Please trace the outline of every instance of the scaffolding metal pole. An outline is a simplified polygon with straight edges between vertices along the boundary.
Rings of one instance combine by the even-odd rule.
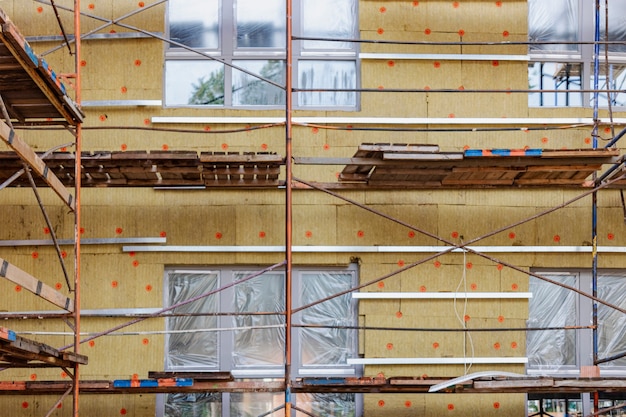
[[[293,58],[292,37],[293,28],[292,24],[293,0],[286,0],[286,84],[285,93],[286,97],[285,152],[285,165],[286,173],[285,196],[286,201],[285,214],[285,255],[286,259],[285,282],[285,307],[286,315],[285,320],[286,324],[285,331],[285,416],[289,417],[291,413],[291,384],[292,326],[292,246],[293,242],[292,225],[292,196],[293,192],[292,185],[293,174],[292,169],[292,116],[293,106],[292,99],[293,69],[292,62]]]
[[[594,124],[592,132],[593,144],[593,148],[597,150],[598,144],[598,119],[599,79],[600,29],[600,0],[595,0],[595,15],[594,52],[593,63],[594,67],[593,104],[593,116]],[[597,267],[598,263],[597,242],[597,216],[598,212],[597,201],[597,192],[592,193],[592,244],[593,248],[592,253],[592,296],[597,298]],[[597,329],[598,321],[598,303],[594,300],[592,303],[592,331],[593,365],[597,367],[598,361],[598,333]],[[599,396],[597,391],[593,393],[593,410],[597,413],[599,409]],[[598,176],[595,172],[593,178],[594,182]]]
[[[74,304],[75,306],[73,314],[74,318],[74,352],[79,355],[80,345],[80,289],[81,251],[80,243],[81,235],[80,231],[81,227],[81,175],[82,127],[80,122],[76,125],[75,138],[75,194],[76,202],[74,232],[75,245],[74,286]],[[75,102],[80,107],[82,98],[81,89],[81,43],[80,0],[74,0],[74,21],[75,43],[74,65],[75,67]],[[78,362],[75,362],[73,372],[73,417],[79,417],[79,407],[80,375]]]

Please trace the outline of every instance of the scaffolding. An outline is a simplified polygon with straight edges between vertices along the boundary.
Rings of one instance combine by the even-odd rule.
[[[60,80],[32,50],[6,16],[2,16],[4,49],[0,49],[2,59],[15,59],[34,84],[33,91],[43,91],[45,96],[31,115],[32,101],[25,108],[0,85],[5,123],[0,126],[0,136],[13,151],[2,154],[3,167],[0,178],[4,185],[22,185],[51,187],[74,213],[74,235],[75,268],[71,299],[3,261],[2,276],[71,313],[75,338],[71,345],[56,349],[17,336],[9,328],[0,331],[0,348],[4,368],[19,366],[59,366],[72,376],[72,382],[44,381],[0,383],[2,394],[60,394],[61,400],[72,393],[74,413],[78,417],[79,392],[96,394],[198,392],[285,392],[284,414],[290,415],[292,409],[307,414],[305,410],[292,405],[291,396],[296,393],[422,393],[435,392],[464,393],[595,393],[595,407],[598,412],[598,392],[626,392],[623,378],[598,378],[597,365],[613,358],[599,358],[597,342],[597,305],[602,304],[626,314],[625,310],[597,297],[597,258],[602,249],[597,246],[597,191],[607,188],[621,188],[625,185],[623,158],[613,146],[624,132],[618,133],[606,148],[598,148],[598,85],[594,85],[594,117],[584,123],[592,127],[593,149],[580,150],[500,149],[442,152],[435,146],[404,144],[362,144],[351,158],[311,158],[293,155],[292,130],[294,126],[339,129],[332,123],[316,125],[317,119],[299,120],[293,117],[293,93],[306,91],[292,86],[290,43],[295,40],[333,40],[295,37],[291,27],[292,0],[287,0],[287,61],[285,118],[267,121],[267,126],[285,126],[285,156],[268,153],[230,154],[215,152],[106,152],[84,155],[81,149],[82,126],[80,61],[81,40],[92,33],[81,34],[81,1],[76,0],[73,9],[58,7],[52,2],[38,2],[74,13],[75,34],[72,42],[64,35],[66,45],[74,44],[75,74],[71,74],[76,92],[74,101],[69,100]],[[329,195],[433,239],[446,245],[412,250],[433,253],[393,272],[320,300],[315,304],[370,286],[451,252],[471,253],[492,262],[575,292],[594,301],[594,323],[588,327],[594,333],[594,367],[579,378],[550,378],[502,373],[476,373],[457,378],[391,377],[319,378],[291,379],[292,314],[309,306],[294,309],[292,303],[292,268],[294,248],[292,192],[297,189],[311,189]],[[285,368],[283,381],[266,382],[234,381],[228,373],[200,374],[153,372],[147,380],[115,381],[82,381],[78,366],[87,363],[87,358],[79,353],[79,345],[152,318],[165,317],[178,307],[214,293],[206,293],[177,305],[140,315],[123,324],[82,339],[80,335],[80,224],[80,187],[104,186],[112,187],[185,187],[254,189],[285,187],[285,231],[284,260],[260,272],[284,268],[286,276],[285,295]],[[340,190],[411,189],[433,188],[538,187],[542,186],[585,188],[578,196],[557,206],[484,235],[461,241],[441,237],[342,195]],[[594,285],[592,294],[525,270],[494,256],[475,246],[479,241],[565,207],[587,196],[592,196],[593,216],[592,244]],[[74,155],[53,152],[37,155],[14,133],[13,120],[22,125],[68,126],[74,137]],[[338,183],[322,183],[294,177],[293,165],[344,165]],[[121,22],[130,14],[114,20],[99,18],[105,24],[93,32],[114,24],[169,43],[175,42],[162,36]],[[379,90],[357,89],[361,93],[380,93],[389,92],[445,94],[460,91],[438,90]],[[527,90],[465,90],[466,93],[532,93]],[[168,247],[128,247],[127,251],[168,251]],[[600,35],[597,31],[595,71],[599,71]],[[353,364],[384,363],[373,358],[358,358]],[[449,131],[476,131],[482,128],[462,126]],[[63,265],[59,243],[53,234],[53,242]],[[515,121],[508,121],[508,126],[499,129],[534,129],[514,127]],[[430,127],[401,129],[405,131],[428,131]],[[65,189],[69,185],[76,187],[74,198]],[[438,329],[418,328],[399,331],[434,331]],[[373,330],[371,326],[354,326],[353,330]],[[408,358],[399,358],[397,364],[411,364]],[[607,172],[598,178],[596,173],[607,166]],[[490,327],[471,331],[496,331]],[[38,355],[24,354],[39,348]],[[141,11],[163,3],[159,0]],[[600,28],[598,11],[596,15],[596,28]],[[353,131],[361,128],[350,126],[343,129]],[[498,331],[520,331],[518,327]],[[394,328],[375,328],[381,330],[398,331]],[[455,331],[468,333],[467,327]],[[453,44],[472,45],[469,41]],[[28,177],[20,179],[16,172]],[[281,167],[285,176],[280,180]]]

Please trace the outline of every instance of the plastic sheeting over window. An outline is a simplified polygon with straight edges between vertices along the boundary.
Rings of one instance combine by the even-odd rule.
[[[534,42],[538,41],[545,42],[574,42],[580,40],[579,29],[579,4],[578,0],[528,0],[528,9],[529,41]],[[578,45],[564,43],[562,44],[554,44],[532,45],[530,47],[531,52],[536,51],[570,52],[578,50]]]
[[[169,370],[182,369],[197,369],[218,368],[218,334],[214,331],[205,331],[217,328],[217,316],[190,315],[190,316],[167,317],[167,331],[172,332],[167,335],[167,351],[165,368]],[[219,279],[216,273],[206,272],[208,273],[170,273],[168,280],[168,305],[171,306],[217,289]],[[218,309],[218,299],[215,294],[174,309],[174,313],[216,313]]]
[[[300,60],[298,66],[298,70],[299,87],[302,89],[331,89],[348,90],[356,88],[356,61],[304,60]],[[302,92],[298,93],[299,100],[298,101],[300,106],[314,106],[351,107],[356,105],[356,92],[321,91],[319,92]]]
[[[598,355],[600,359],[615,356],[626,352],[626,315],[600,303],[598,306]],[[598,297],[610,303],[622,308],[626,308],[626,274],[602,274],[598,276]],[[621,358],[604,364],[600,365],[604,367],[626,366],[626,358]]]
[[[164,417],[221,417],[222,413],[221,393],[173,393],[166,396]]]
[[[617,52],[626,53],[626,9],[623,0],[609,0],[608,3],[608,41],[616,41],[621,43],[609,45],[609,52]],[[600,1],[600,30],[601,40],[603,41],[607,40],[606,34],[605,5],[604,1]],[[601,44],[601,47],[604,51],[604,47]]]
[[[573,326],[577,324],[577,294],[572,291],[531,276],[529,290],[533,295],[529,302],[529,314],[528,327],[554,327]],[[563,367],[576,365],[576,337],[575,330],[564,330],[536,331],[529,331],[527,337],[527,355],[529,360],[528,364],[529,368],[554,371]],[[548,278],[577,288],[577,275],[553,274],[542,274]]]
[[[355,353],[356,331],[351,329],[331,328],[301,328],[301,361],[303,366],[336,365],[346,365],[348,358],[354,357]],[[351,295],[348,293],[312,306],[302,311],[301,320],[302,324],[337,326],[356,326],[356,310]],[[314,273],[301,273],[301,303],[305,305],[323,299],[329,295],[339,293],[350,288],[353,283],[353,274],[345,273],[328,273],[324,272]]]
[[[285,342],[284,315],[277,314],[275,315],[238,315],[233,319],[238,330],[234,330],[234,346],[232,355],[234,367],[280,365],[284,364],[284,346]],[[285,310],[284,293],[284,275],[276,273],[268,273],[244,282],[235,286],[235,296],[233,301],[235,312],[274,312],[281,313]],[[240,280],[250,275],[250,273],[242,272],[236,272],[234,278]]]
[[[357,21],[358,15],[357,11],[356,0],[305,0],[302,2],[303,12],[303,36],[306,37],[336,39],[352,39],[357,38]],[[304,41],[304,49],[347,49],[354,48],[353,43],[345,42]]]
[[[286,13],[285,1],[281,0],[236,0],[235,4],[236,14],[236,48],[284,48],[286,39],[285,19],[284,17]]]
[[[309,394],[297,394],[297,403],[298,407],[316,416],[351,417],[356,416],[356,407],[355,394],[344,393],[328,394],[311,393]],[[297,412],[296,417],[304,417],[305,413]]]

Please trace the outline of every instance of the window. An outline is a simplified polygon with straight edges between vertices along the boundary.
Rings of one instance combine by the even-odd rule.
[[[173,269],[165,271],[166,306],[173,306],[207,293],[212,294],[176,308],[166,322],[165,371],[228,371],[237,379],[261,378],[265,380],[284,377],[285,316],[285,275],[283,271],[273,271],[254,276],[260,268],[221,267],[214,269]],[[356,376],[360,370],[347,364],[347,359],[357,357],[358,345],[356,330],[336,327],[357,325],[357,305],[349,293],[320,303],[317,301],[355,286],[358,282],[356,266],[352,265],[346,268],[293,268],[293,307],[311,305],[294,314],[292,377],[340,375]],[[284,393],[224,393],[188,394],[160,396],[162,416],[257,416],[284,404]],[[358,396],[352,394],[298,394],[295,398],[301,408],[331,416],[355,416]]]
[[[578,325],[578,294],[569,290],[534,277],[530,277],[529,290],[532,294],[529,304],[529,314],[528,327],[535,328],[542,328],[546,327],[559,328]],[[576,332],[569,330],[562,329],[550,331],[529,331],[527,338],[527,355],[529,359],[528,367],[532,369],[545,370],[545,369],[556,370],[570,369],[575,370],[578,363],[576,355]],[[543,276],[550,279],[572,287],[578,288],[578,274],[562,273],[544,273]]]
[[[589,92],[595,86],[594,67],[595,9],[595,2],[579,0],[557,0],[553,1],[529,0],[528,4],[529,16],[529,40],[539,44],[531,44],[529,50],[531,61],[529,65],[529,89],[534,90],[548,90],[529,94],[529,107],[593,106],[593,94]],[[606,31],[604,1],[601,1],[600,22],[601,41],[608,41],[609,63],[604,60],[604,45],[600,46],[600,52],[597,84],[600,91],[598,99],[598,106],[626,106],[626,93],[609,93],[605,90],[623,90],[626,83],[626,18],[626,12],[620,0],[609,0],[608,40],[605,35]]]
[[[529,331],[527,338],[527,354],[529,358],[529,372],[540,371],[548,371],[552,373],[577,373],[580,366],[589,366],[593,364],[593,349],[590,329],[569,330],[562,329],[546,331]],[[592,324],[592,301],[572,291],[534,277],[530,277],[530,291],[534,294],[529,303],[529,327],[550,327],[584,326]],[[626,353],[626,315],[598,302],[598,359],[609,358]],[[598,271],[597,292],[599,298],[622,308],[626,307],[626,272],[620,271]],[[592,278],[590,271],[548,272],[539,274],[548,278],[591,294]],[[620,358],[600,365],[604,374],[626,375],[626,358]]]
[[[591,366],[593,362],[593,341],[591,329],[562,329],[566,326],[588,326],[592,324],[592,300],[570,290],[534,277],[530,277],[530,290],[533,295],[529,302],[529,316],[528,327],[535,328],[554,327],[558,330],[532,331],[527,332],[527,355],[529,360],[527,372],[531,374],[563,376],[577,376],[581,366]],[[617,357],[626,352],[626,315],[598,302],[598,359]],[[528,394],[528,413],[556,412],[589,415],[593,409],[589,393],[579,395],[562,393],[557,396],[534,394]],[[626,308],[626,271],[598,271],[597,280],[597,294],[599,298],[621,308]],[[538,271],[540,275],[563,284],[579,289],[589,294],[592,292],[592,276],[590,271],[555,271],[543,272]],[[626,358],[619,358],[600,365],[602,376],[613,376],[622,377],[626,375]],[[613,405],[616,400],[623,400],[619,395],[611,398],[609,393],[602,393],[600,399],[601,408]]]
[[[232,108],[245,108],[262,106],[266,108],[278,107],[285,104],[285,69],[286,51],[285,2],[280,0],[169,0],[168,5],[167,28],[172,42],[166,50],[165,71],[165,102],[167,106],[210,106]],[[294,61],[293,69],[294,85],[301,89],[355,89],[357,85],[357,47],[355,43],[308,40],[292,41]],[[357,0],[304,0],[294,3],[293,18],[293,32],[295,36],[312,38],[353,39],[357,37]],[[357,107],[357,92],[320,91],[316,92],[298,92],[294,98],[294,106],[301,108],[331,108],[353,110]]]

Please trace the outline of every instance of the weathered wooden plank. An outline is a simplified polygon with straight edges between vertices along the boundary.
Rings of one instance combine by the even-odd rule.
[[[19,157],[31,167],[55,192],[72,211],[75,210],[75,202],[73,197],[57,177],[48,168],[43,160],[31,149],[29,145],[17,136],[16,132],[7,125],[4,121],[0,121],[0,138],[19,155]]]
[[[418,160],[435,161],[452,160],[459,161],[464,159],[463,153],[393,153],[387,152],[382,155],[382,160]]]
[[[496,391],[498,390],[515,388],[522,389],[545,387],[555,387],[555,381],[551,378],[542,378],[540,379],[526,379],[504,380],[492,380],[486,381],[476,380],[473,384],[475,389],[487,389]]]
[[[428,153],[432,153],[439,152],[439,146],[431,144],[397,144],[383,143],[379,144],[367,143],[363,143],[357,148],[361,151],[376,152],[409,152]]]
[[[73,300],[57,291],[31,275],[6,261],[0,257],[0,276],[16,284],[51,303],[68,311],[73,312],[74,310],[74,304]]]
[[[277,164],[283,163],[283,158],[279,155],[255,154],[246,154],[242,155],[238,154],[220,155],[202,153],[200,156],[200,162],[205,163],[268,163],[273,162]]]

